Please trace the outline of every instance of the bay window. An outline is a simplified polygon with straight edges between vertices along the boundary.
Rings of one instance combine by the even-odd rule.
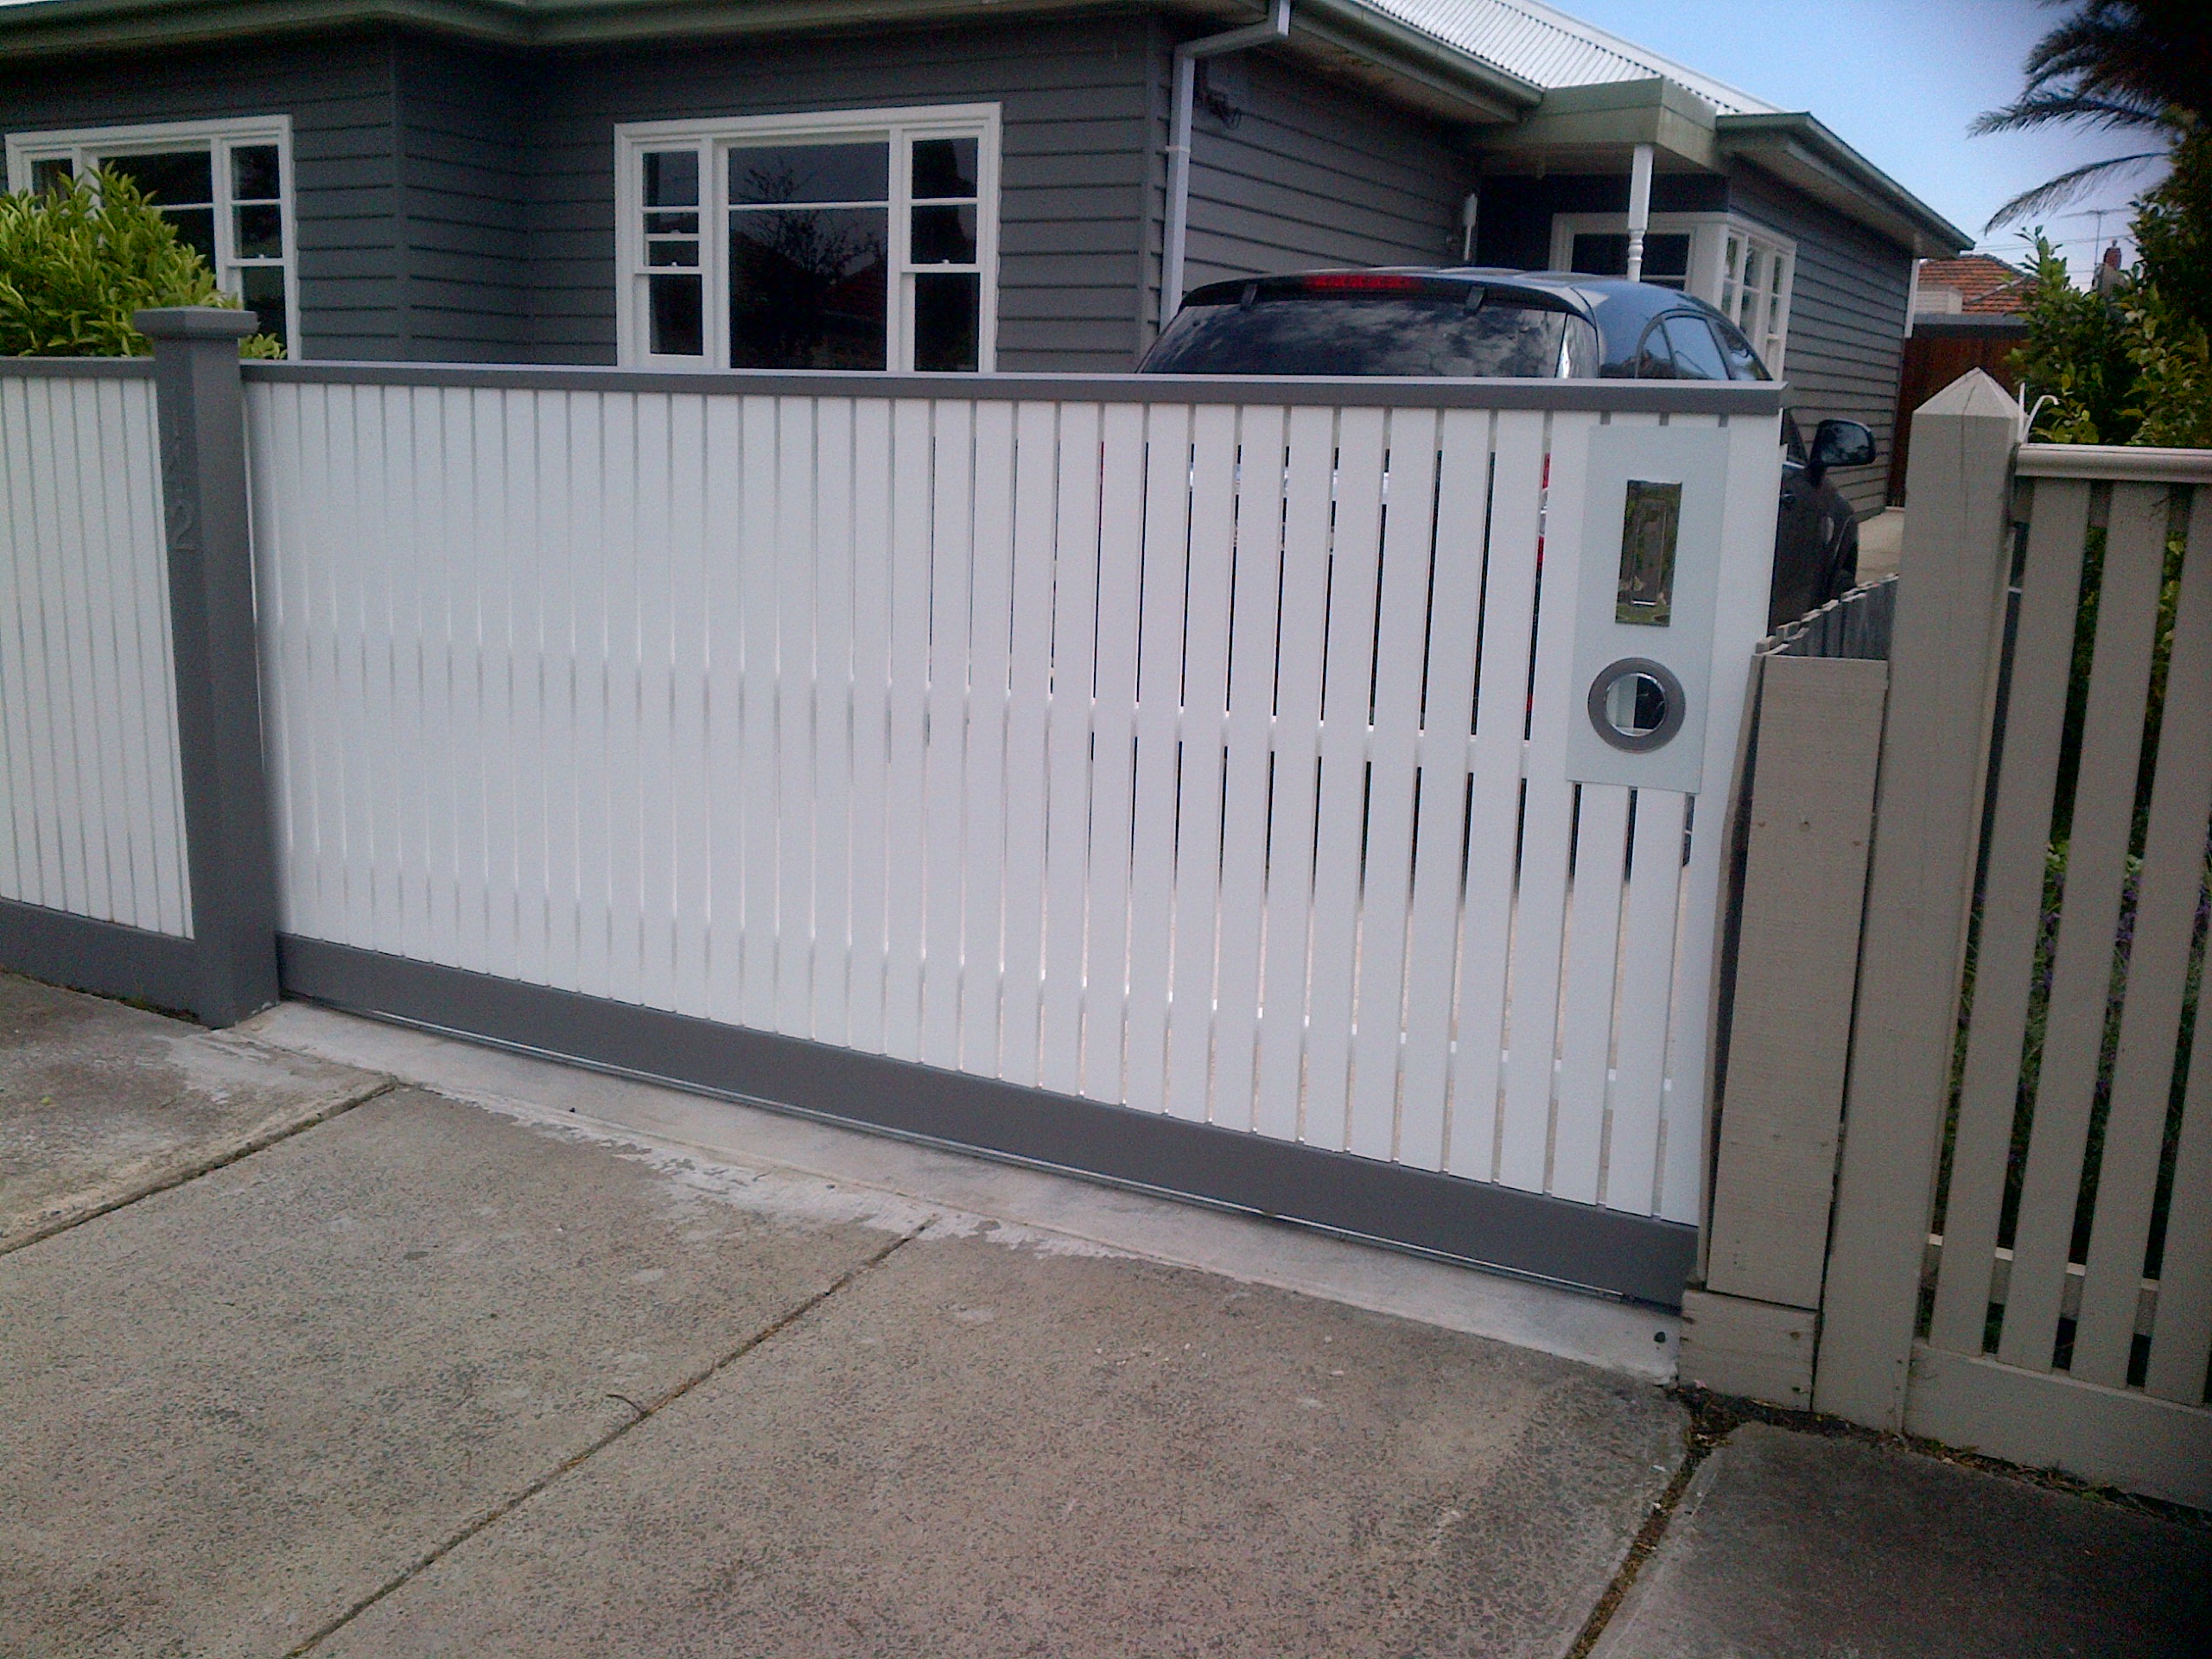
[[[1771,373],[1783,372],[1796,249],[1793,240],[1731,213],[1652,213],[1645,236],[1643,280],[1687,292],[1713,305],[1735,323],[1757,349]],[[1551,261],[1554,268],[1600,276],[1625,275],[1627,242],[1625,213],[1574,213],[1553,216]]]
[[[238,298],[257,317],[260,330],[284,342],[289,356],[300,356],[289,118],[278,116],[222,121],[174,123],[10,135],[6,143],[10,190],[48,189],[104,168],[131,178],[175,227],[179,239],[201,253],[223,291]]]
[[[639,124],[617,128],[619,332],[622,363],[655,367],[970,371],[991,368],[995,343],[999,117],[995,105]]]

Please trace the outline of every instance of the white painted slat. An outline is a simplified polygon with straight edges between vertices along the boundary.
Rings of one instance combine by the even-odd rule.
[[[1678,792],[1643,790],[1636,793],[1628,881],[1621,931],[1618,1007],[1602,1201],[1607,1207],[1640,1214],[1652,1213],[1657,1204],[1659,1139],[1662,1127],[1678,915],[1681,903],[1683,830],[1687,798]]]
[[[1014,408],[1006,402],[978,403],[973,420],[972,582],[964,790],[966,829],[963,838],[964,901],[960,1063],[962,1069],[981,1076],[1000,1076],[1003,904],[1007,879],[1004,858],[1008,779],[1005,760],[1013,608],[1014,448]]]
[[[817,848],[814,831],[815,743],[811,721],[815,678],[813,594],[816,580],[817,492],[814,420],[817,399],[782,397],[776,400],[775,606],[777,620],[774,677],[777,824],[776,1029],[789,1035],[810,1035],[814,972],[813,898]]]
[[[1567,867],[1573,826],[1573,786],[1563,776],[1567,724],[1579,712],[1572,683],[1575,601],[1580,583],[1582,484],[1586,472],[1588,419],[1562,414],[1551,419],[1548,501],[1561,505],[1546,512],[1542,571],[1535,632],[1522,851],[1514,910],[1510,995],[1507,1017],[1507,1057],[1497,1179],[1525,1191],[1545,1191],[1554,1093]]]
[[[933,477],[931,490],[926,761],[926,799],[922,817],[926,845],[925,906],[920,1058],[949,1070],[959,1066],[965,854],[965,769],[967,747],[973,541],[973,406],[947,400],[932,404]]]
[[[1238,410],[1230,405],[1210,405],[1193,411],[1187,610],[1184,632],[1180,760],[1175,823],[1173,943],[1165,1107],[1171,1115],[1195,1122],[1207,1122],[1216,1011],[1217,952],[1223,860],[1223,794],[1232,586],[1235,579]]]
[[[1396,1154],[1400,1060],[1405,1022],[1407,958],[1424,669],[1431,624],[1430,587],[1437,478],[1438,420],[1433,410],[1400,410],[1389,416],[1388,493],[1376,640],[1370,779],[1357,963],[1357,1020],[1347,1149],[1378,1160]]]
[[[486,971],[506,979],[518,976],[521,956],[520,886],[518,871],[518,657],[516,598],[511,567],[522,552],[511,539],[525,521],[527,510],[516,496],[524,471],[508,448],[508,404],[518,395],[484,387],[473,395],[476,450],[477,536],[485,569],[481,584],[481,741],[484,784],[483,907],[486,932]],[[672,1000],[673,977],[664,982]]]
[[[66,726],[66,708],[51,698],[46,671],[48,628],[61,601],[51,579],[39,514],[36,428],[47,417],[41,383],[0,379],[0,445],[8,458],[10,621],[3,668],[13,758],[10,799],[18,815],[16,875],[7,896],[63,910],[70,900],[59,878],[60,836],[67,820],[54,755]]]
[[[1486,513],[1482,602],[1478,617],[1478,692],[1465,791],[1465,863],[1446,1112],[1445,1166],[1455,1173],[1488,1179],[1495,1165],[1516,854],[1520,823],[1527,674],[1533,633],[1533,599],[1540,553],[1538,476],[1544,463],[1544,423],[1541,416],[1497,416],[1490,478],[1484,486]]]
[[[41,671],[48,588],[35,512],[33,426],[41,415],[38,381],[0,379],[0,454],[5,457],[9,511],[0,526],[6,539],[7,632],[0,640],[0,691],[6,693],[0,709],[10,735],[10,795],[16,855],[5,896],[57,909],[60,894],[50,875],[48,847],[60,826],[46,803],[58,803],[58,791],[47,786],[58,719],[46,696]]]
[[[1143,516],[1143,551],[1138,645],[1135,769],[1129,888],[1129,958],[1125,1103],[1140,1110],[1160,1112],[1166,1107],[1166,1038],[1171,988],[1180,688],[1183,675],[1191,467],[1191,410],[1178,404],[1150,410]]]
[[[67,404],[68,467],[65,507],[75,543],[79,601],[75,619],[81,639],[71,662],[72,677],[111,690],[109,696],[86,697],[81,730],[92,745],[79,758],[86,798],[85,831],[87,904],[97,914],[115,915],[130,911],[127,843],[117,836],[128,820],[123,779],[111,759],[120,741],[112,689],[118,684],[111,625],[115,601],[110,579],[105,499],[98,382],[68,386]]]
[[[1045,913],[1047,871],[1048,738],[1052,694],[1057,448],[1054,407],[1028,401],[1015,410],[1007,719],[1004,807],[1003,1020],[1001,1040],[1001,1076],[1027,1086],[1039,1084],[1041,1010],[1046,966]]]
[[[776,771],[778,549],[775,541],[777,520],[776,404],[771,398],[749,397],[742,401],[739,441],[741,470],[739,558],[743,579],[738,599],[741,652],[741,729],[743,875],[740,943],[741,1018],[756,1029],[774,1029],[776,1018],[778,775]]]
[[[1101,411],[1100,524],[1089,846],[1083,1094],[1115,1102],[1125,1101],[1123,1072],[1129,973],[1128,934],[1138,632],[1144,544],[1145,410],[1134,404],[1110,404]]]
[[[823,399],[818,405],[816,445],[816,582],[811,601],[816,628],[813,718],[816,768],[814,926],[811,1029],[816,1039],[840,1045],[849,1041],[848,999],[850,970],[850,753],[854,696],[852,639],[856,598],[853,579],[855,512],[854,404],[849,399]]]
[[[1211,1121],[1224,1127],[1249,1130],[1255,1128],[1263,928],[1266,915],[1269,795],[1282,560],[1287,412],[1277,406],[1251,406],[1242,410],[1239,435],[1235,561],[1227,692]]]
[[[1058,409],[1052,598],[1052,675],[1048,717],[1044,979],[1041,1001],[1039,1083],[1064,1095],[1081,1092],[1084,1073],[1092,717],[1100,543],[1102,428],[1099,405],[1070,403]]]
[[[1381,542],[1382,493],[1387,414],[1379,410],[1345,410],[1338,416],[1333,533],[1331,544],[1315,852],[1303,1140],[1334,1150],[1347,1146],[1351,1029],[1358,957],[1358,911],[1367,801],[1367,755]]]
[[[1568,915],[1556,1116],[1548,1191],[1582,1204],[1598,1201],[1612,1044],[1620,922],[1628,841],[1629,791],[1621,785],[1586,784],[1580,786]]]
[[[541,421],[550,397],[543,392],[510,392],[499,403],[507,467],[505,594],[510,621],[510,723],[506,739],[512,790],[514,975],[526,982],[545,984],[549,977],[548,899],[554,880],[548,842],[549,778],[541,760],[549,748],[546,733],[553,690],[546,632],[547,594],[552,581],[546,509],[539,467]],[[703,619],[703,594],[692,600],[694,626]],[[705,1005],[695,995],[683,1011],[702,1014]],[[696,510],[696,486],[683,495]]]
[[[630,567],[636,606],[638,878],[634,895],[639,958],[636,1000],[648,1006],[668,1008],[676,1001],[675,969],[677,926],[672,803],[673,640],[670,497],[675,484],[671,464],[671,407],[666,393],[638,397],[634,462],[636,508]]]
[[[1332,482],[1336,463],[1336,415],[1326,408],[1297,408],[1289,415],[1272,798],[1267,856],[1267,908],[1258,1047],[1257,1132],[1292,1141],[1301,1136],[1319,779],[1323,657],[1326,646]]]
[[[904,401],[893,405],[888,726],[890,747],[886,814],[887,903],[884,1052],[895,1058],[917,1058],[920,1056],[926,813],[924,715],[929,685],[931,468],[930,407],[925,403]]]
[[[710,1007],[709,969],[714,842],[709,766],[708,591],[706,481],[710,466],[705,450],[706,399],[680,396],[671,398],[669,417],[671,479],[668,518],[671,691],[669,796],[673,952],[671,965],[671,1007],[679,1013],[704,1017]],[[528,626],[528,613],[518,602],[518,631]]]
[[[1454,410],[1441,417],[1431,589],[1427,600],[1427,676],[1423,688],[1416,828],[1406,974],[1407,991],[1396,1159],[1433,1171],[1443,1168],[1450,1055],[1467,838],[1471,747],[1477,652],[1483,609],[1484,551],[1490,510],[1491,416],[1484,411]]]
[[[893,849],[909,843],[892,835],[887,790],[889,767],[892,561],[892,405],[883,399],[856,400],[854,410],[853,649],[850,961],[848,1040],[855,1048],[886,1052],[885,1000],[887,959],[887,871]]]
[[[32,612],[37,588],[29,563],[29,539],[16,508],[27,483],[22,450],[28,426],[22,380],[0,378],[0,497],[12,510],[0,516],[0,772],[8,785],[0,802],[0,895],[30,901],[40,890],[35,880],[37,826],[33,809],[32,717],[25,671],[26,628],[36,626]]]
[[[150,815],[142,831],[156,877],[157,910],[139,918],[140,924],[160,931],[190,936],[192,909],[186,866],[181,765],[175,722],[175,690],[156,419],[152,388],[138,387],[126,391],[127,432],[125,445],[132,510],[131,546],[138,551],[133,564],[139,664],[136,691],[144,710]]]
[[[35,660],[43,705],[49,710],[48,775],[56,807],[42,864],[62,908],[91,912],[95,908],[86,870],[86,825],[94,808],[82,766],[85,756],[98,752],[86,728],[93,688],[77,684],[73,670],[79,659],[84,607],[80,575],[81,554],[67,518],[66,501],[73,494],[76,464],[72,450],[68,385],[59,381],[37,384],[33,400],[33,494],[31,516],[47,601]]]
[[[569,393],[550,393],[542,398],[538,470],[554,504],[545,520],[544,584],[542,592],[547,619],[549,698],[545,780],[548,836],[547,949],[549,983],[569,990],[581,988],[582,896],[582,670],[579,650],[587,624],[578,550],[577,484],[582,398]],[[734,973],[728,1005],[728,1016],[735,1015]],[[723,467],[716,478],[728,479],[734,468]],[[723,562],[734,575],[735,561]]]
[[[372,945],[377,940],[375,893],[379,843],[374,831],[377,773],[405,732],[367,719],[372,690],[369,611],[364,585],[399,576],[383,563],[346,559],[342,538],[334,543],[327,571],[332,613],[335,700],[330,736],[334,788],[329,798],[334,881],[333,896],[344,942]],[[372,545],[397,543],[388,517],[400,519],[407,547],[421,551],[410,494],[416,469],[414,423],[408,416],[413,401],[403,389],[348,389],[332,399],[330,447],[338,523],[360,525]],[[435,753],[425,758],[409,790],[389,809],[395,813],[410,809],[425,835],[437,811]],[[410,870],[424,906],[411,949],[426,955],[442,950],[427,906],[435,865],[428,848]],[[399,658],[418,709],[424,652],[419,634],[410,634]],[[441,587],[425,582],[402,594],[405,601],[423,608],[443,600]],[[397,405],[396,435],[387,436],[386,406]],[[380,664],[390,672],[394,655],[388,646]]]
[[[340,916],[335,884],[340,868],[331,775],[342,762],[345,747],[330,741],[338,718],[335,658],[337,642],[329,547],[336,519],[329,501],[332,404],[338,390],[324,385],[285,389],[296,397],[302,424],[298,475],[289,496],[296,509],[289,518],[290,538],[277,556],[297,574],[290,587],[302,640],[298,698],[300,855],[285,874],[292,900],[291,926],[308,938],[339,938]]]
[[[1487,1180],[1495,1175],[1516,857],[1523,809],[1522,765],[1541,524],[1540,512],[1548,435],[1544,416],[1515,411],[1497,416],[1476,702],[1468,854],[1459,975],[1459,1005],[1453,1052],[1446,1170],[1454,1174]]]

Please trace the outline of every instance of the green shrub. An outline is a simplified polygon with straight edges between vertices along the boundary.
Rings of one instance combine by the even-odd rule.
[[[131,356],[149,353],[150,344],[130,323],[135,311],[152,307],[210,306],[237,308],[240,302],[221,292],[200,252],[178,239],[175,228],[130,178],[103,171],[51,190],[0,196],[0,356]],[[242,355],[281,358],[283,345],[270,334],[256,334],[241,342]]]

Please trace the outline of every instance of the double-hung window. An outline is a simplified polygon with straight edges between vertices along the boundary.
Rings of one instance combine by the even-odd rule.
[[[618,322],[622,362],[656,367],[975,371],[994,366],[999,130],[995,105],[639,124],[617,128]]]
[[[1645,237],[1642,281],[1686,291],[1713,304],[1731,320],[1755,346],[1770,372],[1781,374],[1785,351],[1796,248],[1791,239],[1731,213],[1652,213]],[[1600,276],[1625,275],[1627,241],[1624,213],[1577,213],[1554,215],[1551,259],[1554,268]]]
[[[300,356],[289,118],[277,117],[15,134],[7,140],[9,187],[13,191],[52,188],[102,168],[132,178],[174,226],[180,239],[203,255],[223,291],[240,299],[258,318],[260,329],[284,342],[289,355]]]

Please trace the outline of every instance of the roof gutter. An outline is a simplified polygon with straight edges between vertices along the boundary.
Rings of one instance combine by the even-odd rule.
[[[1851,148],[1808,113],[1719,115],[1714,124],[1720,152],[1752,163],[1857,221],[1908,247],[1916,257],[1950,256],[1973,246],[1974,238],[1946,220]]]

